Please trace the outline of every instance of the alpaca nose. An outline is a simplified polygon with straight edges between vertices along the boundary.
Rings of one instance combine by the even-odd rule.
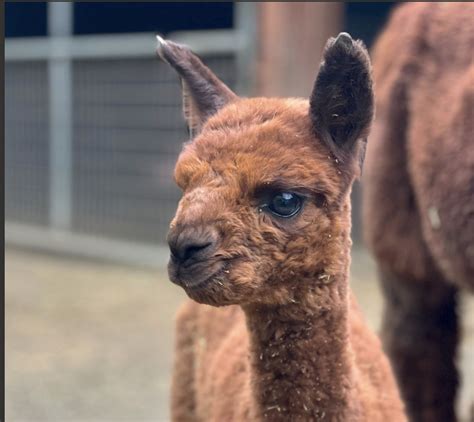
[[[174,231],[169,233],[168,238],[168,242],[171,254],[171,258],[177,263],[184,265],[199,261],[202,261],[210,257],[217,248],[217,234],[215,230],[208,228],[201,228],[187,227],[180,231]]]

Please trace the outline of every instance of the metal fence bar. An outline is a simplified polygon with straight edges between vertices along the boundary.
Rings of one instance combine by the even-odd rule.
[[[56,228],[67,229],[71,227],[72,201],[72,73],[71,59],[67,56],[58,58],[53,53],[49,58],[48,69],[50,108],[50,143],[49,147],[50,159],[50,225]],[[64,2],[50,2],[48,6],[48,29],[51,37],[66,36],[71,36],[72,30],[73,3]]]
[[[73,4],[66,2],[54,2],[48,4],[48,20],[47,18],[48,26],[48,31],[49,35],[53,37],[62,36],[69,36],[72,34],[73,22]]]
[[[29,249],[52,253],[58,253],[86,259],[97,259],[129,265],[159,269],[165,268],[169,258],[169,251],[167,247],[160,245],[146,245],[136,242],[113,240],[100,237],[52,229],[46,229],[41,227],[7,222],[5,226],[5,243],[10,246]]]
[[[239,49],[237,55],[237,73],[238,77],[236,90],[241,95],[255,95],[257,91],[256,83],[257,79],[257,63],[258,41],[258,16],[259,4],[252,2],[235,2],[235,20],[234,25],[239,38],[237,45]]]
[[[34,37],[22,39],[6,39],[5,44],[5,61],[43,60],[53,57],[57,59],[64,58],[79,59],[96,58],[118,58],[151,57],[155,55],[156,38],[154,33],[134,33],[136,34],[98,35],[85,35],[70,37],[54,37],[54,39],[46,37]],[[241,40],[236,31],[232,30],[210,30],[208,31],[178,31],[167,34],[166,37],[180,43],[190,46],[193,51],[202,55],[212,55],[229,53],[236,54],[243,48]]]

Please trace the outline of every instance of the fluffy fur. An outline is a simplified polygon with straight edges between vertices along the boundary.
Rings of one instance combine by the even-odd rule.
[[[368,146],[364,182],[364,219],[365,237],[377,259],[386,301],[384,328],[384,345],[391,358],[412,421],[452,421],[456,419],[454,407],[458,378],[454,362],[458,333],[456,309],[456,291],[460,288],[474,291],[474,149],[473,145],[474,123],[474,28],[472,22],[474,7],[473,3],[412,3],[398,8],[377,43],[374,53],[374,75],[377,91],[377,117]]]
[[[327,82],[323,84],[316,83],[310,102],[300,99],[242,99],[224,95],[225,105],[200,124],[201,132],[184,147],[176,165],[175,180],[184,192],[168,235],[172,256],[169,266],[170,279],[183,287],[191,300],[178,313],[176,355],[172,391],[172,417],[174,421],[405,421],[402,406],[389,364],[375,335],[368,330],[349,292],[348,279],[350,260],[350,189],[357,172],[360,148],[355,146],[367,135],[372,117],[372,92],[369,60],[365,48],[345,33],[336,38],[329,41],[321,71]],[[305,200],[300,213],[292,218],[275,217],[265,208],[264,202],[278,191],[298,192]],[[190,60],[175,44],[164,42],[159,47],[160,56],[173,57],[162,50],[171,49],[180,60],[168,61],[173,67],[194,67],[195,59]],[[186,81],[192,93],[194,80],[198,79],[202,94],[218,92],[215,78],[206,71]],[[358,93],[364,93],[363,102],[353,98]],[[207,111],[199,111],[198,116],[207,116]]]

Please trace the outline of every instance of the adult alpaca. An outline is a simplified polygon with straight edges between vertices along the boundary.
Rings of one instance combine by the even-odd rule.
[[[404,421],[403,410],[388,362],[383,354],[378,340],[366,327],[354,302],[349,299],[348,276],[350,257],[350,193],[352,183],[358,172],[360,159],[373,114],[373,97],[369,58],[363,45],[344,33],[328,41],[310,100],[294,99],[239,98],[228,88],[186,47],[159,38],[158,54],[182,76],[185,115],[195,139],[185,145],[176,165],[175,180],[184,192],[168,236],[171,253],[169,268],[170,279],[183,287],[190,298],[178,314],[176,356],[172,392],[172,416],[174,421],[305,421],[316,420],[341,421]]]
[[[381,282],[386,300],[383,333],[383,343],[391,359],[409,415],[413,421],[455,421],[455,401],[458,379],[454,361],[458,338],[456,295],[458,288],[474,291],[474,28],[472,20],[474,9],[473,3],[412,3],[400,7],[394,14],[374,49],[374,77],[377,89],[377,119],[369,142],[364,176],[364,225],[365,237],[377,260]]]

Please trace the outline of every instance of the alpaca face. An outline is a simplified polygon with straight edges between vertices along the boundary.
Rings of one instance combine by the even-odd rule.
[[[226,107],[208,122],[199,136],[185,147],[176,165],[175,178],[183,193],[176,215],[172,222],[169,236],[172,253],[169,269],[171,280],[183,286],[190,297],[200,302],[220,305],[256,301],[274,302],[288,299],[288,292],[297,287],[298,279],[323,271],[328,246],[337,235],[341,201],[340,197],[345,187],[345,181],[328,149],[312,134],[307,101],[254,99],[239,101]],[[187,245],[180,245],[184,238]]]
[[[351,39],[344,38],[335,52],[338,41],[333,39],[325,53],[326,63],[321,66],[315,89],[322,74],[325,84],[323,91],[312,94],[310,101],[291,99],[238,99],[187,49],[165,41],[158,53],[182,75],[187,99],[191,98],[192,104],[184,104],[188,121],[197,135],[182,151],[175,168],[175,179],[183,194],[168,235],[171,254],[169,269],[170,279],[183,287],[188,295],[198,302],[215,305],[264,303],[273,304],[297,300],[305,280],[312,279],[325,284],[333,271],[334,259],[340,251],[342,238],[347,234],[349,222],[347,196],[354,178],[359,147],[357,140],[364,136],[372,116],[370,74],[366,61],[361,68],[366,73],[365,89],[369,91],[369,108],[362,97],[366,112],[360,119],[360,104],[346,104],[338,98],[341,92],[353,101],[338,70],[335,82],[324,71],[332,65],[332,54],[356,45]],[[339,108],[330,102],[320,105],[329,86]],[[211,104],[212,112],[201,111],[198,117],[189,115],[189,110],[199,110],[203,103]],[[347,119],[348,111],[357,116],[357,121]],[[183,70],[188,64],[194,71]],[[217,104],[212,102],[215,97],[220,98]],[[354,53],[348,56],[354,62]],[[329,120],[327,112],[334,114]]]

